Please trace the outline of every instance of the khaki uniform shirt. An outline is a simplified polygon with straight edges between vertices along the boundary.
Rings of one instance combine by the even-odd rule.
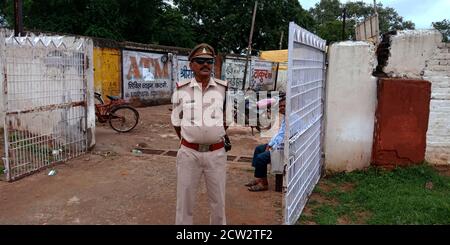
[[[205,144],[212,144],[220,142],[225,134],[223,122],[223,115],[224,103],[227,87],[227,82],[215,78],[211,78],[204,92],[202,86],[193,78],[189,80],[184,80],[177,83],[177,87],[172,97],[173,109],[171,119],[173,125],[181,127],[181,136],[190,143]]]

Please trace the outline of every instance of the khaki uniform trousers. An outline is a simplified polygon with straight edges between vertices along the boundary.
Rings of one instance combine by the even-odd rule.
[[[177,194],[176,225],[189,225],[193,224],[193,214],[195,206],[195,200],[200,179],[204,174],[210,210],[210,224],[215,225],[226,225],[225,208],[226,167],[226,155],[224,147],[214,151],[204,152],[199,152],[190,148],[181,145],[177,155]]]

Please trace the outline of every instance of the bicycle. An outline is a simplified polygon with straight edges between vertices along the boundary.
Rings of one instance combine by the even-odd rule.
[[[95,112],[98,122],[103,123],[108,122],[112,129],[120,133],[129,132],[137,126],[139,119],[139,114],[137,110],[131,106],[124,100],[116,96],[111,96],[107,95],[107,97],[110,101],[109,103],[105,104],[100,93],[94,92],[96,101],[95,106]]]

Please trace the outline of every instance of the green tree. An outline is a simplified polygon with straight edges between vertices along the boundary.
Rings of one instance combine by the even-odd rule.
[[[125,21],[124,16],[122,16],[120,12],[121,6],[117,0],[89,0],[86,4],[85,11],[81,14],[85,17],[83,17],[82,31],[84,35],[98,37],[120,40],[125,39],[120,30],[125,27]]]
[[[0,3],[0,28],[8,26],[7,25],[6,18],[3,10],[3,6]]]
[[[49,31],[73,33],[78,34],[83,34],[80,32],[81,26],[83,8],[86,4],[86,0],[74,1],[76,0],[23,0],[23,24],[26,29],[36,29]],[[7,21],[10,25],[14,25],[14,0],[5,0],[3,4]]]
[[[340,0],[322,0],[318,3],[316,3],[314,8],[311,8],[309,12],[311,13],[313,17],[316,21],[316,24],[321,25],[326,23],[327,22],[338,20],[342,15],[342,7],[339,1]]]
[[[379,27],[380,33],[384,33],[395,30],[415,29],[415,25],[410,21],[404,21],[403,17],[399,16],[397,12],[393,8],[389,7],[384,7],[380,2],[377,6],[377,10],[379,18]],[[374,13],[373,5],[362,2],[349,2],[344,5],[345,9],[346,7],[349,23],[349,29],[346,30],[350,37],[354,38],[355,34],[355,28],[357,24],[362,22],[366,18],[371,17]]]
[[[321,24],[318,25],[315,29],[315,33],[323,39],[328,41],[326,42],[342,40],[342,21],[338,20],[332,20],[330,21],[326,21]]]
[[[248,37],[250,32],[252,16],[254,5],[254,0],[244,0],[240,1],[230,0],[214,1],[216,0],[175,0],[174,2],[181,12],[185,14],[187,20],[194,30],[196,42],[208,42],[222,52],[228,52],[241,53],[246,50],[248,43]],[[302,8],[297,0],[259,0],[258,5],[252,41],[252,50],[261,50],[278,49],[281,33],[284,32],[283,45],[285,49],[287,42],[288,24],[291,20],[303,27],[308,28],[313,26],[313,18]]]
[[[380,33],[384,33],[389,31],[398,30],[415,29],[415,24],[411,21],[405,21],[395,10],[395,9],[389,7],[383,8],[381,3],[379,4],[378,5],[378,10],[380,26]]]
[[[125,21],[125,25],[122,31],[123,36],[128,40],[138,42],[145,43],[149,42],[154,43],[158,41],[156,33],[158,29],[163,29],[165,26],[158,26],[158,20],[161,16],[165,5],[162,0],[118,0],[120,5],[120,15],[124,17]]]
[[[123,19],[119,14],[120,7],[117,0],[23,0],[23,20],[24,28],[30,30],[46,31],[63,33],[67,33],[117,39],[121,39],[120,30],[123,25]],[[5,0],[4,5],[8,23],[14,23],[14,0]]]
[[[84,35],[121,40],[125,40],[144,43],[150,43],[180,46],[191,46],[193,42],[193,35],[189,25],[178,10],[173,8],[162,0],[23,0],[23,12],[24,28],[27,30],[33,30]],[[6,23],[14,23],[14,0],[5,0],[0,3],[0,8],[3,9],[6,19]]]
[[[443,41],[445,42],[449,42],[450,38],[450,21],[446,19],[442,20],[444,21],[437,22],[433,22],[432,25],[433,27],[442,33],[443,37]]]
[[[179,10],[171,7],[167,6],[163,8],[163,13],[156,23],[157,25],[164,28],[158,28],[155,34],[156,43],[166,45],[170,45],[174,46],[190,48],[195,45],[194,38],[194,33],[191,26],[188,22],[183,19],[183,16]]]
[[[363,21],[374,13],[373,5],[361,1],[355,2],[349,2],[342,4],[337,0],[322,0],[309,10],[312,15],[316,23],[314,30],[323,38],[330,42],[351,39],[355,39],[355,28],[357,24]],[[379,17],[380,29],[380,33],[384,33],[393,30],[414,29],[415,25],[410,21],[404,21],[403,17],[399,16],[395,9],[388,7],[384,7],[381,3],[377,3],[377,10]],[[343,17],[344,8],[346,13],[345,33],[346,35],[342,39]]]

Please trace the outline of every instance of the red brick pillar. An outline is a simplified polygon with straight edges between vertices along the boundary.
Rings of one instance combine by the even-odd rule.
[[[372,158],[372,164],[374,165],[390,167],[411,165],[420,163],[424,160],[426,145],[426,135],[428,127],[429,111],[431,91],[431,82],[420,80],[392,79],[380,79],[378,85],[378,104],[376,112],[376,117]]]

